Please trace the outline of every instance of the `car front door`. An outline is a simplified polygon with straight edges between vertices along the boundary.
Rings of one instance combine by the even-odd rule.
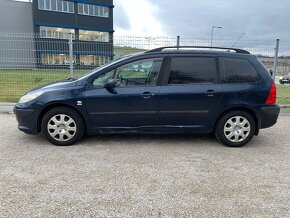
[[[152,126],[156,124],[157,102],[156,94],[159,92],[160,86],[156,85],[162,63],[162,58],[151,58],[136,61],[122,65],[108,72],[106,72],[94,79],[85,92],[85,103],[92,125],[96,128],[104,127],[109,128],[127,128],[128,130],[145,126]],[[117,82],[116,86],[112,88],[104,88],[105,83],[111,79],[115,79]]]
[[[168,132],[168,128],[180,129],[181,131],[185,131],[184,128],[178,128],[181,127],[188,127],[187,129],[191,131],[194,129],[195,132],[202,132],[211,131],[217,116],[218,115],[222,97],[221,94],[221,85],[217,83],[216,72],[216,61],[215,57],[199,56],[171,56],[168,61],[167,77],[164,77],[164,83],[160,90],[158,105],[158,124],[165,127]]]

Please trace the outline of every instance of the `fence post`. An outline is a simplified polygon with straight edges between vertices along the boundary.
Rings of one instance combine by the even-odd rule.
[[[74,78],[74,74],[73,59],[73,40],[72,42],[73,38],[73,34],[71,33],[69,33],[69,44],[68,42],[69,46],[69,54],[70,68],[69,66],[70,72],[70,77],[73,78]]]
[[[177,36],[177,48],[181,47],[180,46],[180,36]]]
[[[276,39],[275,54],[274,59],[273,74],[273,78],[275,82],[275,79],[277,71],[277,64],[278,58],[279,44],[279,39]]]

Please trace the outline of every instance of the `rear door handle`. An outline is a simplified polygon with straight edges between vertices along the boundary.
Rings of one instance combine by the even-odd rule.
[[[215,91],[213,90],[207,90],[206,93],[208,97],[213,97],[215,93]]]
[[[140,95],[144,96],[142,97],[146,99],[153,97],[154,95],[154,93],[149,92],[145,92]]]

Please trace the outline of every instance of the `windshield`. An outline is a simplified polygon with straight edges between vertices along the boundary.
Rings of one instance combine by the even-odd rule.
[[[120,62],[128,58],[129,57],[131,57],[137,54],[140,54],[138,53],[134,53],[136,54],[132,54],[124,56],[123,56],[108,63],[104,65],[98,67],[92,70],[80,77],[78,78],[81,79],[82,79],[90,76],[98,71],[100,71],[104,69]]]

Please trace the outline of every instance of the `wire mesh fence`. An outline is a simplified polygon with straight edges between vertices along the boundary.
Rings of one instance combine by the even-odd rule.
[[[31,89],[43,84],[55,81],[70,78],[69,38],[65,37],[56,37],[52,34],[44,37],[38,34],[24,33],[0,33],[0,102],[17,102],[20,96]],[[159,37],[137,36],[122,36],[114,35],[114,37],[105,40],[96,38],[89,38],[83,39],[79,36],[73,34],[73,49],[72,53],[74,76],[80,76],[90,71],[95,68],[128,54],[140,52],[164,46],[175,46],[177,43],[177,37]],[[247,50],[253,54],[257,55],[267,68],[273,68],[276,39],[268,40],[262,40],[245,38],[237,40],[233,39],[217,38],[213,39],[204,37],[200,38],[196,37],[180,37],[179,46],[201,46],[232,47],[241,48]],[[290,106],[290,84],[279,84],[279,79],[290,71],[290,41],[280,41],[276,80],[278,91],[278,95],[277,102],[282,106]]]

